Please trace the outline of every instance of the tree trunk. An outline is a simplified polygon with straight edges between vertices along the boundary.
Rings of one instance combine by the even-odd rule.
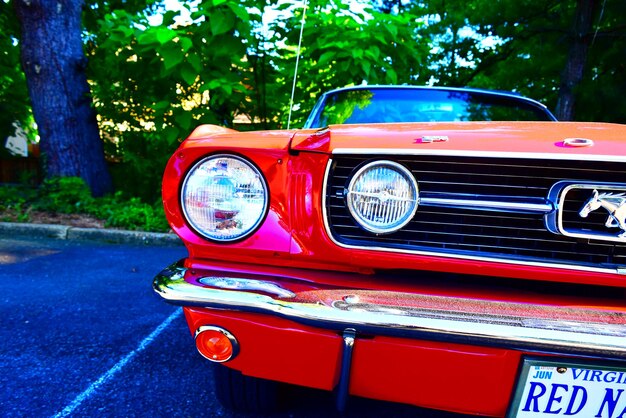
[[[575,96],[574,91],[576,87],[582,80],[588,53],[591,32],[593,25],[593,17],[596,4],[596,0],[578,0],[576,8],[572,39],[565,68],[562,74],[560,89],[556,109],[556,116],[558,120],[570,121],[574,119]]]
[[[83,49],[81,16],[83,0],[14,0],[14,6],[21,25],[21,37],[20,41],[22,65],[25,72],[34,115],[38,128],[45,172],[47,176],[78,176],[84,179],[96,197],[112,191],[111,179],[104,158],[103,145],[100,138],[95,113],[92,108],[90,92],[85,73],[86,60]]]

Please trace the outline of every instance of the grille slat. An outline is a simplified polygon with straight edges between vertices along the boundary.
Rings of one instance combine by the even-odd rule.
[[[514,233],[516,231],[520,231],[537,232],[542,234],[545,232],[545,228],[535,227],[495,227],[474,222],[476,223],[464,223],[465,227],[472,228],[492,229],[501,231]],[[458,225],[458,223],[429,221],[418,222],[420,226],[431,226],[434,228],[420,230],[418,229],[414,229],[411,224],[407,225],[404,229],[404,233],[417,233],[421,232],[446,233],[439,230],[443,227]],[[344,219],[347,224],[351,218],[348,216],[336,216],[336,219]],[[343,227],[351,226],[349,227],[360,228],[356,225],[340,225]],[[494,235],[494,237],[501,236],[503,235]]]
[[[364,230],[354,221],[347,208],[343,195],[353,173],[364,164],[377,159],[393,160],[407,167],[417,179],[421,193],[430,197],[481,196],[496,200],[509,197],[540,198],[545,199],[554,184],[564,180],[612,183],[617,178],[626,178],[626,163],[612,162],[573,161],[436,156],[408,158],[383,156],[379,157],[341,156],[334,159],[328,177],[326,207],[330,232],[338,242],[352,246],[377,247],[406,251],[450,253],[491,258],[525,260],[557,264],[569,264],[617,268],[626,263],[626,244],[600,240],[580,239],[553,234],[546,229],[543,215],[478,211],[449,207],[419,206],[414,219],[398,232],[385,235],[378,235]],[[590,224],[603,226],[607,219],[607,212],[594,212],[584,219],[579,217],[578,212],[587,196],[575,196],[575,200],[566,203],[563,215],[569,224],[584,229]]]
[[[508,250],[521,252],[530,250],[528,248],[520,247],[505,247],[499,246],[495,247],[484,245],[479,247],[485,249],[489,248],[499,250]],[[432,247],[427,249],[426,246],[443,245],[440,241],[420,241],[419,244],[424,246],[424,248],[420,248],[420,250],[425,251],[434,249]],[[472,244],[456,244],[459,248],[463,247],[470,248],[475,248],[476,246]],[[578,256],[585,257],[596,257],[598,254],[590,253],[582,253]],[[552,251],[552,254],[567,254],[567,252]],[[402,244],[399,240],[397,243]],[[453,248],[448,246],[447,248]],[[356,239],[356,236],[353,237]]]
[[[545,189],[541,187],[536,187],[520,185],[505,185],[482,183],[471,183],[449,182],[443,182],[425,181],[420,183],[422,187],[422,191],[425,190],[434,190],[438,187],[443,186],[452,186],[475,187],[496,188],[519,189],[526,190],[530,189],[543,190]],[[435,192],[431,192],[434,194]]]

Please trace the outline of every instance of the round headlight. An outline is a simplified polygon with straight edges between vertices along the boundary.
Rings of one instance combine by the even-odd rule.
[[[221,154],[208,157],[195,164],[187,175],[182,185],[181,202],[184,215],[191,226],[200,234],[209,239],[224,242],[233,241],[244,237],[253,232],[262,220],[266,212],[268,204],[268,193],[265,181],[259,170],[249,162],[238,156]]]
[[[368,164],[358,170],[349,183],[347,197],[347,203],[349,211],[359,225],[368,231],[381,234],[395,232],[407,224],[413,217],[417,209],[419,198],[418,185],[410,171],[400,164],[390,161],[377,161]]]

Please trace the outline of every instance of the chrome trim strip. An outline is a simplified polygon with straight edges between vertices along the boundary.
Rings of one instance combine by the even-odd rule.
[[[266,281],[245,278],[231,277],[226,278],[224,277],[211,275],[199,278],[197,281],[205,285],[230,290],[236,290],[257,291],[272,294],[278,297],[295,297],[294,293]]]
[[[410,307],[360,304],[346,307],[347,302],[338,301],[329,305],[322,294],[319,299],[314,298],[314,291],[305,292],[308,297],[300,300],[296,298],[275,299],[267,295],[246,291],[214,289],[190,283],[184,280],[186,269],[178,265],[174,265],[157,276],[153,284],[154,290],[167,301],[177,305],[202,307],[260,313],[282,317],[294,321],[327,329],[342,330],[352,328],[359,332],[381,335],[395,335],[403,337],[442,340],[481,345],[492,345],[531,350],[549,350],[555,352],[608,356],[618,358],[626,358],[625,330],[623,325],[615,325],[569,321],[543,324],[540,319],[492,316],[481,314],[437,311]],[[399,302],[404,295],[411,296],[397,291]],[[356,293],[354,289],[345,291]]]
[[[617,162],[626,162],[626,155],[619,156],[613,155],[583,154],[560,153],[539,153],[517,152],[480,151],[472,150],[447,150],[418,148],[384,149],[376,149],[370,148],[366,149],[354,148],[337,148],[332,151],[332,155],[379,155],[418,156],[422,155],[427,156],[448,156],[471,157],[503,158],[516,159],[568,160],[600,161]]]
[[[471,210],[498,211],[535,214],[546,214],[552,212],[554,208],[553,204],[542,199],[544,203],[538,203],[526,202],[515,202],[483,200],[464,198],[436,198],[420,197],[419,206],[448,207]],[[452,193],[450,196],[454,196]]]
[[[328,179],[333,160],[330,157],[326,168],[323,182],[322,197],[322,212],[325,231],[329,239],[336,245],[343,248],[396,253],[437,257],[486,262],[549,268],[555,268],[598,273],[625,275],[626,271],[623,267],[615,268],[603,268],[575,265],[568,264],[550,263],[503,258],[455,254],[443,253],[431,251],[408,250],[393,248],[388,248],[372,246],[357,246],[344,244],[336,240],[330,229],[326,207],[326,202]]]

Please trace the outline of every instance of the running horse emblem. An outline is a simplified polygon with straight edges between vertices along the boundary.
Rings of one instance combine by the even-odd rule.
[[[590,213],[601,207],[605,209],[609,214],[605,225],[608,228],[620,227],[622,231],[618,236],[622,238],[626,237],[626,197],[624,193],[617,194],[613,193],[600,193],[594,189],[592,196],[588,199],[578,213],[582,218],[586,218]]]

